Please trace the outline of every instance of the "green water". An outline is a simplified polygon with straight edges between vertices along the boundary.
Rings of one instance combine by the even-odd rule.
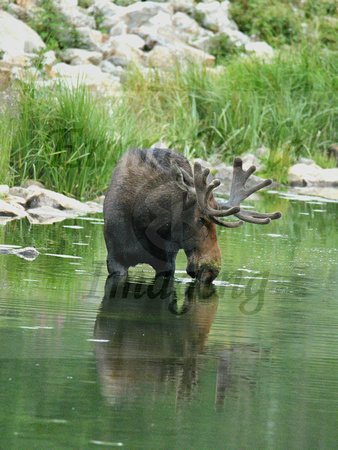
[[[130,449],[193,449],[260,448],[331,449],[337,446],[337,336],[337,204],[317,199],[298,200],[275,194],[261,198],[255,207],[263,211],[282,210],[283,219],[266,226],[246,224],[238,229],[218,229],[224,267],[212,288],[207,289],[192,283],[185,273],[185,256],[179,255],[175,283],[162,288],[153,283],[153,272],[145,265],[131,270],[130,284],[114,286],[106,282],[105,256],[102,216],[74,219],[52,225],[30,225],[25,221],[14,221],[0,228],[0,245],[35,246],[41,254],[32,262],[13,255],[0,255],[0,449],[44,449],[124,447]]]

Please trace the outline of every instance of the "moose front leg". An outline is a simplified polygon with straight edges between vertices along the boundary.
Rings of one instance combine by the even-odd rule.
[[[124,266],[120,263],[116,261],[112,255],[108,253],[107,262],[107,269],[110,276],[125,277],[129,276],[128,275],[128,268]]]
[[[175,270],[175,266],[176,254],[174,255],[166,255],[167,257],[165,261],[157,261],[152,264],[152,265],[156,272],[156,278],[160,277],[169,278],[173,278],[174,276]]]

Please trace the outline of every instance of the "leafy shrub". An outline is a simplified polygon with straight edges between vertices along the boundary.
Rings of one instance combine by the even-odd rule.
[[[208,52],[213,55],[216,59],[216,63],[220,63],[220,62],[228,59],[235,54],[239,54],[240,52],[239,48],[230,40],[229,36],[224,34],[220,34],[214,36],[211,40],[209,45]]]
[[[46,44],[48,49],[56,50],[60,50],[73,47],[82,48],[86,46],[76,29],[73,25],[68,22],[66,16],[53,4],[52,0],[42,0],[41,4],[41,8],[34,13],[28,23],[40,36]]]
[[[294,41],[299,39],[299,35],[301,31],[300,23],[296,18],[291,5],[287,2],[283,2],[279,0],[237,0],[232,3],[231,10],[232,17],[239,27],[241,31],[250,35],[255,34],[272,45],[290,44]]]
[[[306,43],[311,46],[319,43],[324,46],[327,46],[333,50],[337,50],[338,20],[336,16],[338,7],[335,0],[307,0],[303,1],[295,0],[291,0],[287,2],[282,0],[232,0],[231,13],[233,18],[243,32],[250,35],[256,35],[261,39],[265,40],[273,46],[277,47],[285,44]]]

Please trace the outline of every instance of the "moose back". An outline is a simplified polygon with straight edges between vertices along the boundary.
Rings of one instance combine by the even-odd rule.
[[[221,184],[219,180],[213,180],[210,184],[206,181],[210,170],[204,169],[196,161],[193,168],[185,157],[171,149],[140,149],[136,148],[127,151],[116,166],[104,201],[104,235],[108,253],[107,266],[110,275],[126,276],[130,267],[142,263],[150,264],[156,270],[156,276],[174,277],[176,256],[179,250],[183,249],[187,257],[187,273],[193,278],[209,283],[217,277],[221,264],[221,254],[217,240],[216,225],[231,228],[241,226],[244,221],[259,224],[267,224],[272,220],[281,218],[280,212],[266,214],[242,209],[239,204],[253,193],[270,184],[272,180],[264,180],[253,187],[246,189],[245,182],[256,169],[253,165],[245,172],[242,167],[242,160],[236,156],[234,160],[234,170],[229,201],[223,202],[216,202],[212,191]],[[236,216],[241,221],[227,222],[220,218],[231,215]]]

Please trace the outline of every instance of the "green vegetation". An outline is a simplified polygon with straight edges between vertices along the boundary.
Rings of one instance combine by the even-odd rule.
[[[274,58],[262,61],[241,53],[224,35],[214,36],[210,51],[216,58],[217,67],[214,71],[195,64],[179,64],[166,74],[153,70],[145,75],[135,66],[123,78],[123,96],[114,99],[102,98],[90,93],[81,84],[73,91],[62,85],[40,87],[34,82],[10,84],[6,78],[0,79],[0,183],[18,184],[29,178],[37,179],[49,188],[79,197],[89,198],[104,191],[108,186],[112,170],[122,153],[132,146],[147,147],[159,141],[191,158],[196,157],[219,159],[230,162],[234,156],[264,146],[270,149],[262,161],[265,166],[264,176],[270,176],[278,181],[287,182],[286,176],[289,166],[303,156],[312,158],[323,167],[333,167],[336,161],[328,157],[328,147],[337,143],[338,91],[337,3],[333,0],[237,0],[232,2],[231,13],[241,30],[266,41],[278,49]],[[47,43],[47,49],[40,50],[32,62],[37,69],[43,70],[44,53],[51,48],[57,51],[67,48],[83,46],[75,29],[50,0],[43,0],[29,23]],[[91,4],[91,0],[82,0],[81,6],[86,7]],[[202,22],[203,16],[195,13],[194,19]],[[96,19],[99,27],[104,16],[97,15]],[[130,0],[120,0],[120,4],[127,4]]]
[[[238,25],[241,31],[249,35],[255,35],[266,41],[271,45],[278,48],[280,45],[300,43],[310,46],[319,44],[325,46],[330,49],[338,50],[337,44],[338,22],[337,14],[338,10],[336,0],[304,0],[306,1],[294,0],[287,1],[281,0],[232,0],[231,13],[233,19]]]
[[[73,91],[57,83],[53,88],[40,88],[34,83],[20,84],[12,94],[13,99],[0,111],[1,167],[1,182],[18,183],[28,178],[37,179],[50,188],[76,196],[89,198],[103,191],[108,185],[113,167],[126,149],[133,146],[147,147],[160,140],[189,157],[217,157],[230,162],[234,156],[264,146],[271,150],[265,157],[266,175],[285,182],[288,167],[301,156],[313,158],[326,168],[334,164],[327,157],[327,147],[337,142],[338,93],[337,54],[296,48],[293,52],[282,53],[268,63],[256,59],[240,58],[229,60],[225,66],[215,71],[192,64],[184,68],[178,67],[165,76],[155,70],[144,76],[136,67],[130,71],[124,82],[124,92],[121,98],[113,100],[101,99],[91,94],[82,85]]]
[[[52,0],[42,0],[41,4],[41,8],[38,9],[33,13],[28,21],[28,25],[36,31],[47,45],[47,50],[53,50],[57,51],[72,47],[81,48],[85,48],[86,45],[81,38],[75,27],[67,21],[67,19],[63,13],[56,7]]]
[[[38,88],[34,82],[28,84],[21,84],[13,94],[12,101],[0,112],[1,160],[1,182],[7,181],[12,185],[28,178],[40,180],[47,187],[82,198],[89,198],[98,193],[105,187],[112,173],[112,169],[124,150],[134,144],[134,139],[141,134],[133,125],[133,113],[123,106],[105,104],[96,99],[81,85],[74,91],[57,83],[53,88]],[[142,143],[141,136],[137,142]]]
[[[243,52],[234,42],[232,42],[228,36],[224,34],[214,35],[209,45],[208,52],[216,58],[216,64],[220,63],[224,65],[224,62],[228,60],[235,55],[238,55]]]
[[[301,156],[314,157],[319,153],[327,165],[326,148],[337,139],[338,88],[337,67],[337,55],[324,52],[296,48],[293,52],[283,53],[268,63],[253,59],[234,59],[228,62],[223,69],[215,72],[196,66],[189,66],[186,70],[178,69],[169,76],[162,78],[156,73],[147,77],[133,73],[125,85],[126,95],[125,102],[135,110],[144,111],[145,117],[157,126],[159,135],[172,147],[188,154],[208,158],[216,154],[226,160],[231,160],[233,156],[264,145],[272,150],[265,162],[268,168],[267,173],[280,181],[284,181],[289,165]]]

